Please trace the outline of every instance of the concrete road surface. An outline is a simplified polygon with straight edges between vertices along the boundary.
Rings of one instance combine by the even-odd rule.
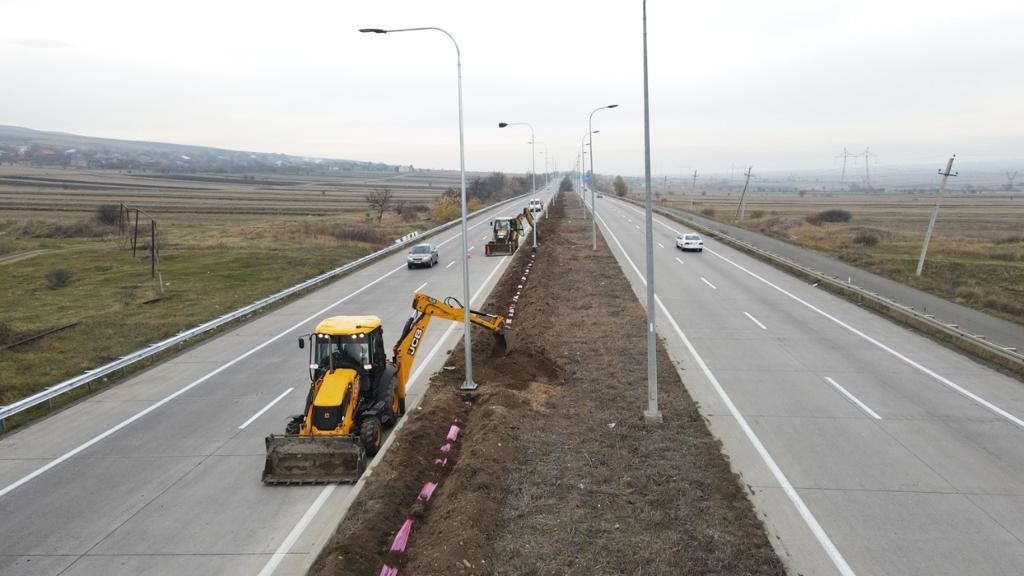
[[[657,215],[654,226],[658,328],[687,385],[747,485],[779,551],[793,574],[922,575],[1024,575],[1024,384],[715,241],[706,238],[703,253],[676,250],[674,238],[687,228]],[[644,226],[642,209],[607,197],[597,201],[602,232],[643,302]]]
[[[722,223],[677,209],[667,209],[680,217],[720,232],[781,256],[822,273],[856,285],[935,317],[944,323],[957,325],[970,333],[985,336],[989,341],[1002,346],[1024,350],[1024,326],[967,307],[842,262],[828,255],[733,225]]]
[[[439,245],[440,264],[430,269],[407,270],[405,253],[390,256],[266,315],[234,329],[69,408],[0,439],[0,574],[24,576],[60,575],[303,574],[347,507],[352,486],[263,486],[264,436],[282,432],[288,416],[302,411],[308,387],[308,351],[297,349],[297,336],[310,332],[322,317],[343,314],[376,314],[383,319],[386,342],[394,342],[410,314],[413,292],[420,291],[438,297],[462,295],[461,238],[457,228],[428,240]],[[483,247],[489,234],[488,219],[497,214],[523,210],[528,198],[512,206],[486,212],[470,220],[470,278],[474,305],[481,304],[510,259],[483,257]],[[462,335],[462,323],[432,323],[410,382],[408,406],[415,409],[427,380]]]

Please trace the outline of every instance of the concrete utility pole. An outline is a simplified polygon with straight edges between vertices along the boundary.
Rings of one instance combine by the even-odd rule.
[[[956,176],[958,173],[951,172],[955,156],[954,154],[948,161],[945,171],[941,170],[937,173],[943,176],[938,192],[935,204],[927,230],[916,271],[916,276],[921,276],[929,243],[937,217],[939,211],[942,195],[946,186],[949,176]]]
[[[644,121],[645,173],[645,216],[647,313],[647,361],[648,383],[648,405],[644,415],[646,422],[659,423],[663,421],[658,405],[656,347],[656,304],[653,247],[653,216],[651,178],[650,130],[649,107],[646,0],[643,0],[643,75]]]
[[[752,166],[749,166],[745,173],[746,178],[745,183],[737,210],[736,216],[741,223],[745,214],[745,196],[749,187],[749,184],[752,173]]]

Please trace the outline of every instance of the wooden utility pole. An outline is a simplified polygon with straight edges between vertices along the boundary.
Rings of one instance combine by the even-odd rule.
[[[745,183],[737,210],[736,216],[741,223],[745,214],[745,196],[748,190],[750,180],[752,173],[752,166],[749,166],[745,173],[746,178]]]

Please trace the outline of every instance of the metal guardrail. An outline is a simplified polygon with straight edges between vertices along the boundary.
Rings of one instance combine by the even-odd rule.
[[[747,252],[753,253],[768,261],[780,264],[839,290],[855,293],[857,297],[869,301],[878,306],[904,314],[925,325],[931,330],[945,336],[952,342],[964,348],[958,341],[967,341],[974,347],[993,355],[1003,361],[998,363],[1019,373],[1024,373],[1024,355],[1019,351],[990,342],[982,336],[973,334],[962,329],[958,325],[941,322],[932,315],[922,313],[911,307],[868,290],[825,274],[783,256],[738,239],[722,231],[711,228],[660,207],[654,207],[655,211],[674,220],[685,220],[685,224]],[[640,204],[632,199],[624,199],[635,204]]]
[[[40,392],[5,406],[0,406],[0,430],[6,430],[6,420],[12,416],[45,403],[52,405],[52,400],[61,395],[92,383],[158,354],[241,318],[248,316],[274,303],[321,283],[351,271],[377,259],[393,254],[409,244],[456,226],[462,220],[456,219],[394,244],[327,272],[266,297],[210,321],[148,346],[107,364],[93,369],[49,387]],[[483,208],[471,214],[471,217],[522,199],[530,195],[523,194]]]

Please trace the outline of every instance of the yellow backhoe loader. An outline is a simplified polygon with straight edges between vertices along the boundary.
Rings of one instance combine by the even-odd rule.
[[[528,208],[524,208],[522,213],[512,217],[498,217],[491,222],[492,228],[492,238],[485,246],[485,256],[504,255],[513,255],[518,248],[520,240],[525,233],[525,222],[534,225],[533,214]]]
[[[309,343],[311,381],[304,412],[291,418],[283,435],[266,436],[266,460],[262,479],[265,484],[313,484],[355,482],[362,473],[367,459],[374,456],[382,445],[384,428],[392,426],[405,412],[406,388],[413,364],[431,319],[436,317],[459,322],[464,320],[465,310],[457,300],[447,297],[443,302],[417,292],[412,305],[414,310],[394,348],[391,362],[387,361],[384,347],[381,320],[375,316],[336,316],[322,320],[311,334],[298,338],[299,349]],[[470,310],[470,322],[488,329],[494,334],[498,351],[503,354],[508,348],[503,317]]]

